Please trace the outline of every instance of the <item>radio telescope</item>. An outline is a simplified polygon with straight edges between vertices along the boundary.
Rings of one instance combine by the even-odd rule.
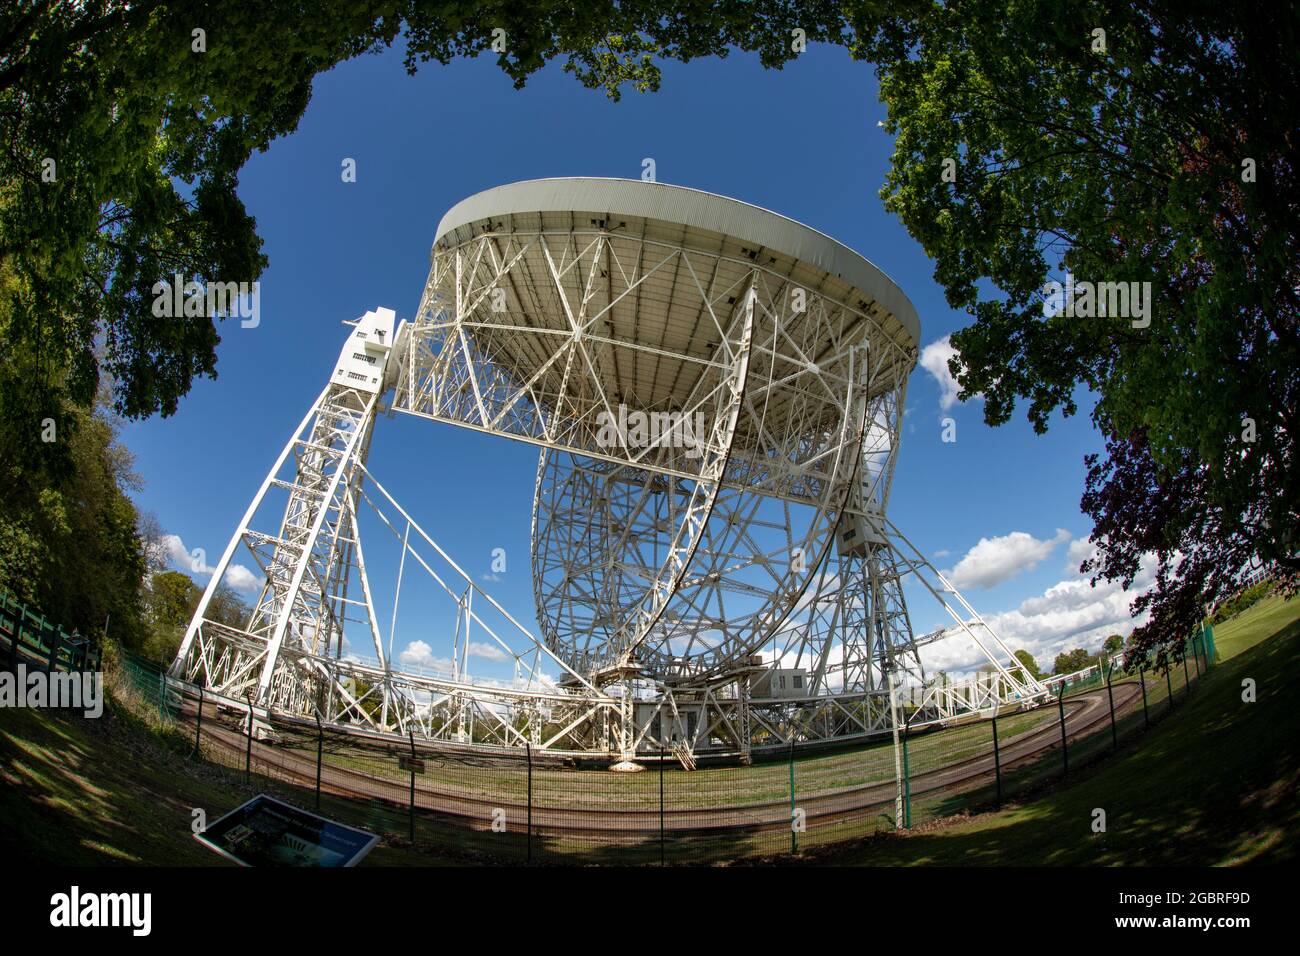
[[[358,319],[326,386],[282,451],[233,536],[189,627],[171,673],[285,719],[311,718],[373,734],[410,734],[465,747],[534,749],[597,759],[629,760],[670,748],[688,766],[698,754],[746,758],[765,748],[851,740],[892,730],[904,706],[913,726],[1004,703],[1034,704],[1047,692],[1015,662],[1007,646],[886,517],[908,377],[916,364],[920,322],[902,290],[868,261],[828,236],[772,212],[713,194],[653,182],[578,178],[521,182],[481,192],[452,207],[437,227],[430,270],[414,320],[401,323],[385,308]],[[532,518],[531,575],[540,634],[519,623],[450,558],[365,466],[378,412],[400,412],[535,445],[539,450]],[[447,596],[450,622],[420,622],[421,639],[447,647],[451,668],[432,674],[394,665],[391,652],[404,573],[419,569]],[[243,629],[208,620],[209,598],[242,545],[266,577],[256,606]],[[372,509],[402,549],[385,649],[381,606],[366,570],[359,515]],[[990,664],[988,675],[957,686],[926,679],[918,647],[937,639],[972,640]],[[902,587],[909,575],[950,611],[954,626],[922,637],[914,636]],[[514,681],[478,681],[467,673],[471,633],[490,638],[514,667]],[[276,494],[285,500],[277,529],[257,532],[259,514]],[[371,660],[354,652],[369,639]]]

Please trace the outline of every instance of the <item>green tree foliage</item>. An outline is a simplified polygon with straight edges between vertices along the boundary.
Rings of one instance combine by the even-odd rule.
[[[115,410],[129,418],[172,413],[196,375],[215,376],[218,337],[214,316],[162,319],[152,313],[155,283],[179,275],[196,283],[257,281],[266,264],[254,223],[236,193],[239,170],[252,153],[295,129],[310,99],[313,77],[345,59],[389,46],[405,28],[407,67],[488,51],[517,85],[554,57],[588,87],[602,87],[615,99],[626,83],[645,91],[660,86],[654,55],[680,60],[726,52],[730,45],[758,52],[763,63],[775,67],[792,57],[791,30],[808,20],[807,40],[837,38],[818,21],[838,22],[831,4],[662,2],[595,3],[429,2],[422,0],[265,0],[178,4],[103,0],[84,4],[27,3],[0,7],[0,119],[8,148],[0,154],[0,261],[19,281],[4,287],[3,368],[10,370],[0,391],[5,419],[18,424],[91,402],[101,371],[112,377]],[[25,352],[21,371],[7,360]]]
[[[266,264],[254,223],[236,194],[238,170],[252,153],[295,126],[309,99],[314,74],[393,35],[393,29],[344,3],[212,3],[200,8],[159,2],[7,5],[0,19],[0,110],[9,147],[0,157],[0,180],[8,184],[0,204],[0,259],[19,277],[6,302],[5,352],[29,351],[37,373],[11,385],[21,403],[5,409],[8,419],[90,402],[101,370],[112,378],[115,410],[130,417],[172,412],[196,374],[214,374],[217,334],[211,317],[162,319],[153,314],[154,284],[178,274],[199,282],[256,280]],[[197,52],[194,29],[202,29],[204,52]]]
[[[950,363],[964,399],[982,395],[986,422],[1002,425],[1022,400],[1035,430],[1045,431],[1054,412],[1070,415],[1086,400],[1107,452],[1090,458],[1082,506],[1095,522],[1091,538],[1101,553],[1082,570],[1130,585],[1147,553],[1158,557],[1157,586],[1133,605],[1151,616],[1136,632],[1135,647],[1172,649],[1199,620],[1205,606],[1233,589],[1233,575],[1256,553],[1296,582],[1300,494],[1296,449],[1300,388],[1300,151],[1293,106],[1300,97],[1300,12],[1293,4],[1242,5],[1200,0],[1159,0],[1130,4],[902,0],[879,19],[871,6],[854,15],[854,54],[875,62],[896,146],[882,196],[935,261],[935,276],[953,307],[967,311],[974,322],[951,338],[959,356]],[[1067,273],[1087,282],[1151,282],[1150,324],[1119,317],[1081,318],[1044,308],[1045,284]]]
[[[148,635],[141,652],[160,663],[168,664],[173,660],[182,640],[186,628],[193,617],[204,590],[186,574],[175,571],[162,571],[151,575],[142,591]],[[239,629],[247,626],[251,610],[233,589],[223,582],[219,584],[207,609],[207,619]]]
[[[44,432],[53,444],[64,443],[69,467],[48,480],[31,481],[22,456],[9,453],[16,443],[41,440],[41,432],[24,437],[7,428],[0,430],[0,518],[0,582],[68,629],[101,635],[107,621],[111,634],[130,648],[141,645],[145,631],[136,594],[145,569],[145,559],[137,528],[137,513],[128,493],[138,485],[131,455],[117,440],[118,422],[100,406],[88,411],[74,410],[69,430]]]
[[[1037,664],[1036,660],[1030,652],[1024,649],[1020,649],[1013,654],[1014,658],[1023,668],[1025,672],[1035,679],[1041,679],[1044,675]]]
[[[1077,648],[1059,654],[1055,657],[1053,668],[1053,674],[1059,676],[1073,673],[1083,669],[1095,662],[1085,649]]]
[[[185,574],[174,571],[166,571],[155,575],[150,579],[147,605],[151,623],[161,627],[184,627],[188,622],[202,595],[202,590]]]

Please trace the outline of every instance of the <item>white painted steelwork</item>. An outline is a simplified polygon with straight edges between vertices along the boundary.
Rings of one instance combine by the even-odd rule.
[[[999,705],[1033,705],[1047,692],[1015,663],[1007,646],[886,517],[908,377],[916,362],[920,323],[902,291],[865,259],[826,236],[767,210],[692,189],[621,180],[565,179],[512,184],[470,197],[447,213],[437,230],[428,279],[414,321],[395,328],[391,310],[372,311],[357,322],[323,391],[267,476],[219,563],[173,665],[173,676],[203,682],[212,693],[379,734],[408,733],[480,747],[519,747],[620,759],[668,748],[690,765],[698,752],[747,756],[763,748],[858,738],[892,730],[898,681],[912,727]],[[533,444],[540,448],[533,513],[532,572],[540,634],[534,636],[457,566],[365,469],[375,418],[390,392],[392,410]],[[973,639],[996,674],[962,689],[926,680],[903,593],[909,575],[948,608],[956,632]],[[451,603],[450,662],[443,674],[396,668],[392,660],[399,601],[410,575],[424,572]],[[248,627],[236,630],[207,620],[208,601],[242,542],[266,579]],[[362,549],[359,513],[371,509],[401,548],[386,648]],[[472,633],[513,663],[513,683],[475,681],[467,675]],[[361,621],[375,650],[372,663],[343,655],[347,622]],[[252,522],[269,494],[288,496],[277,530],[259,533]],[[807,683],[775,694],[763,674],[782,669]],[[687,741],[662,730],[690,726]]]

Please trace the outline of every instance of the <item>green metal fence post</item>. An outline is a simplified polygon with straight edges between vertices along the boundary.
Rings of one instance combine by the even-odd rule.
[[[659,812],[660,860],[661,866],[666,866],[665,803],[665,762],[666,752],[661,744],[659,767]]]
[[[1111,664],[1106,673],[1106,682],[1110,714],[1110,718],[1112,733],[1112,749],[1117,751],[1117,733],[1115,711],[1112,686],[1113,664]]]
[[[413,728],[408,725],[408,733],[410,744],[411,759],[410,770],[409,811],[409,837],[413,849],[415,845],[415,815],[416,753],[413,735]]]
[[[16,672],[19,656],[19,645],[21,640],[22,628],[22,622],[21,617],[15,615],[13,628],[10,636],[11,640],[10,647],[10,668]],[[22,612],[25,616],[25,604]]]
[[[910,829],[912,818],[910,800],[910,770],[909,751],[910,729],[910,715],[905,719],[902,752],[903,763],[904,817],[904,829]]]
[[[1063,704],[1064,686],[1063,684],[1058,694],[1058,704],[1063,756],[1063,775],[1068,777],[1068,744],[1066,730],[1065,717]]]
[[[319,812],[321,804],[321,783],[323,756],[323,729],[318,710],[313,712],[317,728],[317,753],[315,783],[315,808]]]
[[[795,826],[796,800],[795,793],[794,752],[794,733],[792,728],[790,737],[789,756],[789,775],[790,809],[791,854],[797,853],[797,832]]]
[[[533,765],[530,741],[526,741],[527,775],[527,862],[531,863],[533,858]]]
[[[27,627],[27,605],[22,605],[22,622],[18,627],[18,638],[19,644],[26,643],[27,637],[31,632],[31,628]],[[36,646],[40,647],[40,626],[36,627]],[[35,614],[31,614],[31,620],[38,620]]]
[[[253,735],[253,699],[252,694],[250,691],[246,698],[248,709],[247,740],[246,747],[246,785],[251,786],[251,754]]]
[[[201,757],[201,730],[204,700],[204,689],[202,684],[198,684],[199,698],[196,715],[196,732],[193,758],[197,759]]]
[[[997,725],[997,717],[996,710],[991,720],[992,726],[992,730],[993,748],[995,764],[997,803],[1000,807],[1002,800],[1003,791],[1002,786],[1002,777],[1000,767],[1000,752]]]
[[[43,619],[40,615],[32,614],[32,621],[34,625],[35,637],[35,646],[33,650],[33,655],[38,662],[39,660],[39,650],[42,643],[41,635]],[[33,629],[24,626],[23,633],[29,638]]]
[[[1139,675],[1143,707],[1144,725],[1144,729],[1149,729],[1149,723],[1148,704],[1144,673],[1145,673],[1145,661],[1139,670]]]

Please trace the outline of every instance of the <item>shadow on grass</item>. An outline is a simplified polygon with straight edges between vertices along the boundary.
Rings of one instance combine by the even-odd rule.
[[[123,717],[109,709],[97,720],[51,711],[0,709],[0,852],[6,859],[59,865],[178,864],[212,863],[211,853],[189,838],[193,808],[202,807],[212,819],[236,805],[239,797],[204,779],[180,757],[146,747]]]

